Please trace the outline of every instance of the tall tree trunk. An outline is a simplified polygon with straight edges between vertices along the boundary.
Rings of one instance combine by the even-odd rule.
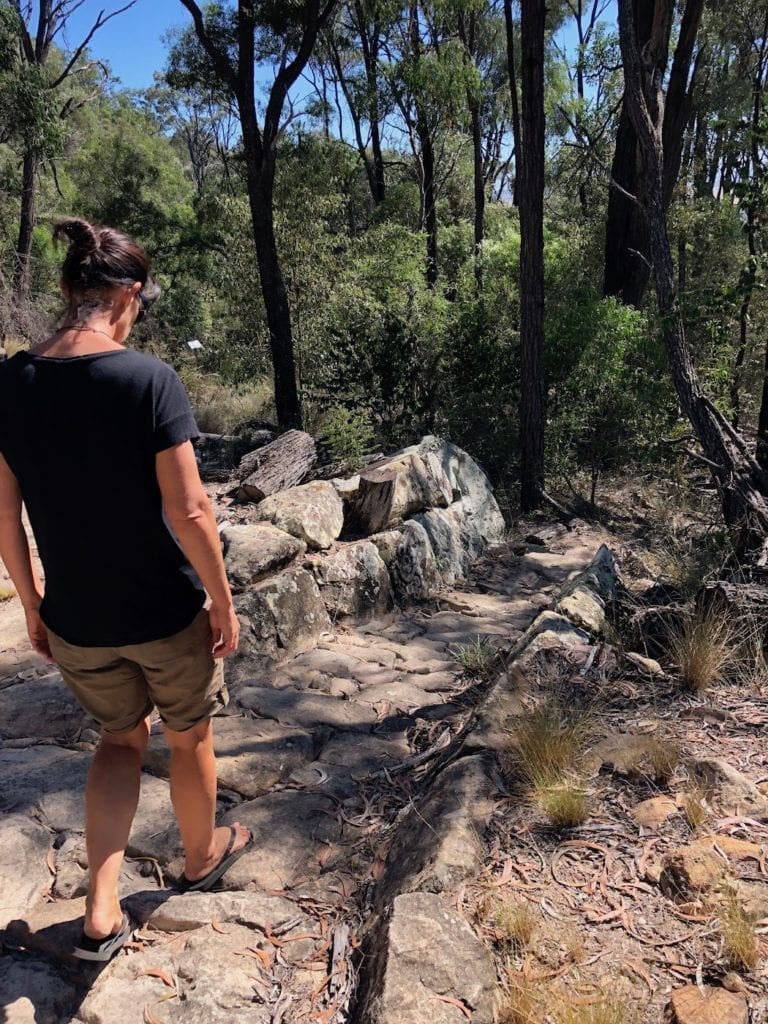
[[[512,200],[514,206],[519,206],[519,170],[522,158],[520,114],[519,109],[517,85],[517,77],[514,42],[514,25],[512,7],[512,0],[504,0],[504,7],[508,71],[511,99],[513,145],[515,165],[515,173]]]
[[[674,269],[668,233],[664,197],[661,90],[664,71],[654,64],[647,50],[641,51],[636,34],[632,0],[618,0],[620,43],[625,75],[625,101],[638,140],[641,162],[638,180],[640,199],[648,232],[662,332],[673,381],[682,409],[691,422],[704,453],[702,459],[709,467],[719,492],[726,522],[734,531],[740,553],[760,566],[768,564],[768,476],[752,456],[742,437],[704,394],[688,348],[674,286]]]
[[[248,186],[248,197],[253,225],[253,235],[267,325],[274,378],[274,402],[279,424],[283,427],[301,430],[301,406],[296,382],[291,315],[283,272],[274,235],[272,192],[274,168],[268,164],[269,156],[261,162],[248,144],[248,133],[244,131],[243,138]]]
[[[524,511],[530,511],[539,504],[544,486],[544,388],[543,384],[544,276],[543,217],[545,150],[544,63],[545,0],[522,0],[521,11],[522,53],[522,159],[520,163],[520,216],[521,238],[520,279],[521,392],[520,397],[521,504]]]
[[[368,23],[362,1],[356,0],[354,10],[361,42],[368,92],[368,114],[371,133],[372,172],[371,179],[371,186],[374,203],[378,205],[384,201],[386,188],[381,140],[379,86],[378,71],[379,25],[374,21],[370,35],[368,31]]]
[[[467,102],[470,113],[473,151],[474,213],[474,269],[477,291],[481,294],[483,283],[482,260],[482,246],[484,234],[485,188],[485,168],[480,110],[480,101],[473,89],[469,88],[467,92]],[[467,25],[462,12],[459,16],[458,23],[459,34],[464,48],[465,63],[469,66],[474,66],[474,57],[476,30],[476,13],[471,10]]]
[[[23,160],[20,222],[14,270],[14,294],[19,298],[25,297],[29,291],[31,250],[36,217],[36,198],[38,163],[37,155],[32,151],[26,151]]]
[[[414,104],[416,113],[415,129],[419,144],[419,156],[422,196],[422,208],[423,226],[426,232],[426,278],[430,289],[436,285],[438,274],[438,229],[436,205],[435,156],[431,130],[423,103],[416,96]],[[409,15],[409,25],[412,59],[418,64],[421,57],[421,40],[419,28],[418,4],[415,0],[411,3]]]
[[[606,227],[604,295],[619,295],[626,304],[641,305],[651,272],[649,263],[650,247],[645,222],[636,204],[614,188],[609,195]],[[668,103],[659,116],[667,159],[663,174],[663,201],[667,209],[679,172],[684,132],[688,119],[696,67],[691,75],[694,45],[703,9],[703,0],[687,0],[670,74]],[[632,12],[633,28],[639,49],[645,56],[641,77],[651,77],[660,82],[665,75],[674,7],[668,0],[635,0]],[[626,92],[618,127],[612,173],[613,179],[632,195],[637,195],[642,158],[634,122],[628,114]]]

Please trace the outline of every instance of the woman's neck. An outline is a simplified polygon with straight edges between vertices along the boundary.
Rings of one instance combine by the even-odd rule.
[[[122,341],[117,340],[115,326],[107,319],[92,318],[83,323],[65,324],[43,343],[32,349],[33,354],[55,356],[85,355],[124,348]]]

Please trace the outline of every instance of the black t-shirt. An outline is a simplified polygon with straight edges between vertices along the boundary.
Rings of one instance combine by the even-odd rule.
[[[155,358],[126,348],[77,357],[51,358],[20,353],[0,366],[0,449],[21,489],[47,579],[40,616],[48,627],[68,642],[81,646],[118,646],[151,641],[171,635],[187,627],[204,603],[204,590],[164,519],[155,469],[155,454],[199,435],[184,388],[174,370]]]

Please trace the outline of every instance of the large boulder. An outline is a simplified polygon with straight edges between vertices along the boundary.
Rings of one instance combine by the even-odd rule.
[[[290,488],[267,497],[257,505],[256,515],[259,519],[268,521],[280,529],[305,542],[310,549],[320,550],[329,548],[341,533],[344,516],[343,502],[335,487],[328,481],[314,481],[307,484]]]
[[[424,528],[434,553],[439,571],[448,584],[456,579],[466,576],[472,563],[485,549],[486,545],[472,518],[468,516],[461,502],[456,502],[448,508],[437,508],[413,515],[412,519]]]
[[[425,528],[418,522],[409,520],[399,529],[373,535],[370,539],[376,546],[382,559],[388,568],[396,600],[403,606],[425,601],[434,596],[440,586],[440,576],[435,555]]]
[[[227,575],[234,590],[242,590],[281,570],[296,558],[306,553],[307,545],[303,541],[268,523],[229,525],[221,531]]]
[[[317,582],[326,608],[334,622],[339,618],[355,617],[362,620],[375,617],[392,609],[393,599],[389,575],[386,566],[374,544],[365,540],[342,545],[330,555],[308,559],[304,564],[313,574]]]
[[[235,605],[242,627],[239,654],[241,659],[261,661],[266,659],[278,661],[314,647],[320,634],[330,629],[330,623],[323,600],[314,577],[304,569],[294,568],[284,571],[250,588],[236,598]]]
[[[461,501],[467,514],[477,531],[487,544],[497,543],[503,540],[506,528],[502,514],[496,501],[488,478],[478,464],[463,450],[450,442],[427,435],[415,449],[422,454],[429,453],[438,460],[451,485],[453,492],[453,501]]]
[[[448,506],[452,499],[452,488],[436,457],[429,453],[410,452],[405,454],[401,453],[375,464],[361,473],[358,491],[351,501],[353,521],[360,532],[367,534],[375,533],[385,529],[392,524],[424,509]]]

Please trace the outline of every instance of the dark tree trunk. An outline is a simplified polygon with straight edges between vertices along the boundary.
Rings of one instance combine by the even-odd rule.
[[[24,154],[23,162],[20,222],[14,270],[14,294],[20,298],[25,297],[29,291],[31,250],[36,217],[36,199],[38,159],[34,152],[29,151]]]
[[[522,51],[522,157],[520,163],[520,216],[521,238],[520,293],[521,379],[520,414],[521,474],[521,504],[524,511],[530,511],[539,504],[544,486],[544,406],[543,361],[544,307],[543,213],[545,144],[544,79],[544,46],[545,0],[522,0],[521,13]]]
[[[474,212],[474,271],[478,294],[482,291],[483,280],[482,263],[482,246],[484,235],[485,189],[485,167],[480,110],[480,102],[473,90],[468,89],[467,102],[470,113],[473,150]],[[474,65],[474,57],[476,26],[476,14],[472,10],[466,24],[463,14],[459,15],[458,24],[459,32],[464,48],[465,60],[468,65]]]
[[[768,337],[765,351],[763,381],[761,399],[757,428],[757,460],[767,475],[768,473]]]
[[[249,200],[260,281],[268,328],[273,367],[277,418],[281,427],[300,429],[302,424],[301,408],[297,389],[290,310],[274,233],[273,198],[274,167],[267,164],[267,160],[260,161],[249,138],[251,133],[243,131],[243,139]]]
[[[651,274],[649,241],[644,220],[636,204],[616,189],[611,189],[609,196],[606,228],[604,294],[619,296],[625,303],[637,306],[641,304]],[[691,75],[694,45],[703,9],[703,0],[688,0],[683,16],[680,34],[670,75],[668,100],[659,124],[667,157],[663,174],[663,201],[666,209],[671,198],[679,171],[684,133],[688,121],[695,72]],[[637,0],[633,5],[633,28],[640,51],[645,55],[644,66],[640,71],[643,80],[651,77],[660,82],[666,70],[674,6],[667,0]],[[641,158],[635,125],[628,113],[626,92],[618,127],[611,177],[627,192],[636,197],[639,184]]]
[[[508,69],[511,99],[513,146],[515,165],[515,172],[512,199],[514,206],[519,206],[518,172],[522,157],[520,116],[518,99],[516,66],[514,42],[514,25],[512,7],[512,0],[504,0],[504,7]]]
[[[423,111],[418,107],[416,129],[421,152],[421,159],[424,225],[426,231],[427,245],[426,277],[429,287],[435,287],[438,275],[438,228],[436,204],[435,159],[432,137]]]
[[[358,0],[354,6],[360,36],[368,90],[368,114],[371,133],[371,143],[372,165],[371,186],[374,203],[378,205],[385,200],[385,187],[384,164],[381,142],[379,86],[378,72],[379,26],[374,22],[370,36],[362,3]]]
[[[674,270],[667,226],[664,192],[661,106],[663,70],[654,64],[648,50],[641,50],[635,31],[632,0],[619,0],[620,43],[624,68],[626,106],[637,136],[641,160],[638,189],[648,233],[662,332],[674,385],[683,411],[690,420],[704,453],[700,458],[710,469],[719,492],[725,520],[735,533],[739,553],[763,568],[768,560],[768,500],[768,476],[751,455],[742,437],[703,393],[687,344],[674,286]]]

